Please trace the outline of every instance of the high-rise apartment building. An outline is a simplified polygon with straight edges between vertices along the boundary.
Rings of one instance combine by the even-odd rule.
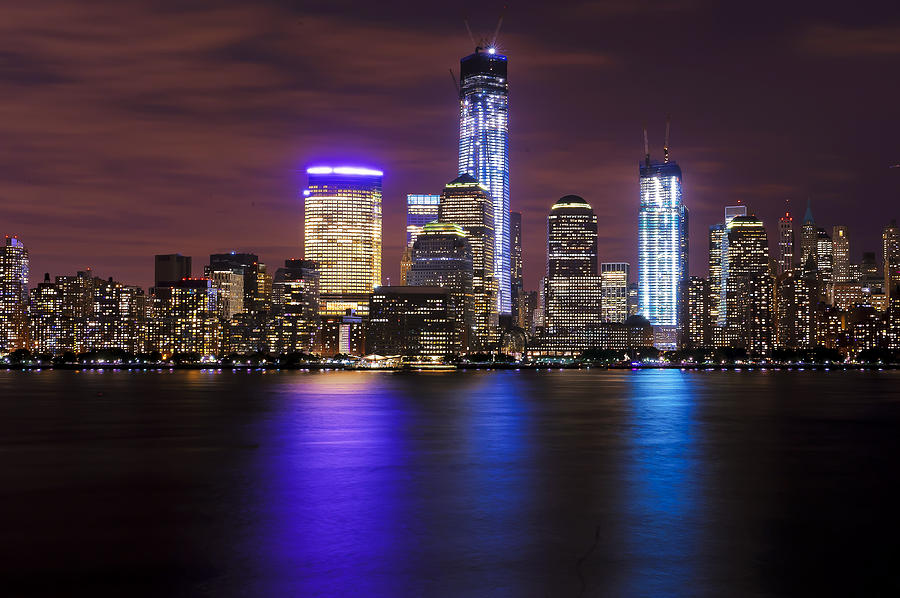
[[[161,348],[165,353],[195,353],[201,355],[217,355],[221,348],[221,331],[216,303],[218,292],[209,279],[201,278],[188,278],[180,281],[172,287],[166,309],[172,324],[171,346]]]
[[[659,349],[676,349],[678,344],[678,334],[683,313],[683,289],[688,277],[688,211],[683,202],[682,173],[677,163],[668,161],[668,150],[665,162],[651,162],[648,150],[640,167],[639,261],[639,314],[645,317],[653,325]]]
[[[784,274],[792,271],[794,263],[794,255],[795,237],[793,225],[793,219],[789,211],[786,211],[784,215],[779,218],[778,257],[778,274]]]
[[[461,59],[459,94],[459,174],[468,174],[485,186],[491,198],[493,207],[495,260],[493,276],[498,287],[496,311],[501,314],[511,314],[510,200],[507,57],[496,52],[494,48],[476,47],[475,52]]]
[[[892,220],[889,226],[884,228],[882,236],[883,245],[884,283],[884,291],[888,304],[892,299],[897,299],[900,294],[898,287],[900,284],[900,227],[898,227],[896,220]]]
[[[617,262],[615,263],[602,263],[600,267],[602,294],[601,321],[606,322],[616,322],[623,323],[628,317],[628,301],[629,263]]]
[[[439,222],[459,225],[464,232],[471,248],[473,268],[473,312],[472,325],[474,338],[470,339],[470,344],[478,350],[485,350],[490,347],[497,333],[498,321],[497,302],[496,297],[498,292],[497,281],[494,277],[495,248],[494,207],[486,186],[478,182],[469,174],[462,174],[445,186],[441,198]]]
[[[458,334],[457,345],[459,350],[468,351],[473,333],[474,292],[473,287],[473,256],[471,246],[462,227],[453,223],[444,223],[439,221],[427,224],[413,245],[411,266],[407,277],[409,286],[438,287],[446,289],[450,292],[451,305]]]
[[[217,307],[220,318],[225,321],[231,320],[234,315],[244,312],[244,286],[245,274],[238,268],[233,269],[213,270],[207,266],[205,274],[212,282],[218,293],[217,302]]]
[[[29,276],[29,254],[23,243],[16,237],[6,236],[5,244],[0,250],[0,354],[10,353],[18,349],[25,349],[28,345],[28,314],[29,292],[28,288]]]
[[[589,204],[579,196],[568,195],[561,198],[552,206],[548,220],[548,277],[597,276],[597,218]]]
[[[382,218],[382,171],[364,168],[318,166],[307,169],[309,187],[305,192],[304,248],[305,258],[319,263],[320,289],[320,315],[342,316],[350,309],[366,316],[370,293],[381,284]]]
[[[50,280],[49,274],[45,274],[44,280],[31,290],[29,318],[31,345],[33,350],[37,353],[54,355],[63,352],[67,349],[61,343],[63,334],[62,321],[62,302],[57,284]]]
[[[242,298],[243,308],[238,311],[232,311],[232,315],[245,312],[253,312],[258,304],[257,297],[259,266],[260,266],[258,254],[244,253],[232,251],[227,253],[211,254],[209,260],[209,265],[205,270],[209,278],[209,272],[217,272],[232,271],[243,276],[242,284],[243,292]]]

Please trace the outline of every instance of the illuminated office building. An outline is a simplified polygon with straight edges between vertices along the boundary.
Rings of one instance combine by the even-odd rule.
[[[469,340],[472,334],[474,303],[473,276],[473,256],[471,246],[462,227],[453,223],[445,223],[437,221],[427,224],[414,243],[412,249],[412,259],[410,271],[408,275],[408,285],[416,287],[442,287],[450,292],[451,306],[458,334],[457,344],[460,351],[467,351],[470,344]]]
[[[317,263],[308,260],[290,259],[285,261],[285,266],[275,272],[273,284],[272,301],[269,323],[269,336],[268,345],[271,350],[278,353],[290,353],[297,352],[312,353],[318,341],[319,321],[318,309],[319,303],[319,277]]]
[[[30,299],[29,320],[31,344],[33,351],[37,353],[56,355],[66,350],[61,343],[63,335],[62,318],[62,303],[58,287],[55,283],[50,281],[49,274],[45,274],[44,281],[31,290]]]
[[[370,314],[366,335],[367,352],[382,355],[399,355],[414,360],[440,361],[459,351],[457,330],[453,315],[451,293],[447,289],[429,286],[384,286],[373,291],[370,306]]]
[[[724,261],[727,265],[727,277],[724,281],[725,291],[724,295],[725,301],[720,304],[719,319],[725,323],[725,346],[748,347],[749,337],[748,326],[753,319],[760,320],[759,325],[772,326],[771,317],[767,319],[764,314],[771,308],[771,301],[761,297],[766,288],[771,293],[773,287],[764,281],[768,276],[768,266],[769,260],[767,235],[762,221],[754,216],[738,216],[731,219],[726,228],[728,246]],[[763,314],[756,314],[756,306],[751,304],[762,301]]]
[[[461,59],[459,95],[459,173],[469,175],[485,186],[493,203],[494,250],[495,254],[493,277],[497,286],[497,313],[511,314],[510,196],[509,181],[508,86],[507,75],[507,57],[496,52],[494,48],[477,47],[474,53]]]
[[[601,321],[606,322],[624,322],[628,317],[628,293],[629,263],[602,263],[600,269],[602,293]]]
[[[597,276],[597,218],[589,204],[579,196],[567,195],[558,200],[552,207],[548,219],[548,277]]]
[[[685,347],[693,349],[712,346],[710,309],[711,303],[711,298],[709,280],[705,278],[691,276],[687,285],[686,296],[686,314],[684,320],[684,326],[683,343]]]
[[[676,162],[669,162],[666,150],[666,160],[662,163],[650,161],[649,151],[640,167],[639,260],[639,314],[645,317],[653,326],[657,338],[656,347],[663,349],[676,349],[678,344],[678,333],[683,313],[682,292],[688,277],[688,211],[683,202],[682,173]]]
[[[406,220],[407,246],[411,246],[425,225],[438,219],[438,213],[440,202],[440,195],[422,194],[407,194],[407,215]]]
[[[849,232],[847,226],[834,226],[832,238],[833,276],[833,283],[846,283],[853,280],[850,261],[850,245]]]
[[[243,308],[234,312],[234,305],[229,308],[232,314],[254,311],[258,304],[257,290],[259,285],[258,278],[260,264],[258,255],[250,253],[241,253],[233,251],[228,253],[210,254],[209,264],[205,269],[205,273],[231,271],[242,275],[243,279],[242,285],[243,289]]]
[[[811,201],[808,200],[805,216],[801,228],[801,246],[800,265],[805,267],[811,256],[814,264],[817,265],[818,251],[818,231],[811,210]]]
[[[319,264],[320,286],[320,316],[343,316],[349,308],[363,316],[367,314],[369,295],[381,282],[382,220],[382,171],[364,168],[316,166],[307,169],[309,187],[305,192],[304,257]]]
[[[831,302],[833,271],[833,243],[831,238],[823,228],[817,228],[816,262],[819,275],[821,279],[821,301]]]
[[[728,228],[733,219],[739,216],[747,216],[746,206],[741,205],[725,207],[725,219],[722,228],[721,244],[720,248],[721,256],[719,260],[720,269],[714,290],[718,292],[718,307],[715,311],[717,319],[715,325],[723,329],[726,325],[725,316],[725,306],[724,306],[728,275],[729,275],[728,253],[729,241]]]
[[[792,271],[794,264],[794,254],[795,238],[793,226],[793,219],[789,211],[786,211],[784,215],[779,219],[779,234],[778,249],[779,253],[778,264],[778,274],[788,273]]]
[[[466,173],[446,185],[442,194],[439,215],[440,222],[457,224],[464,230],[471,248],[473,264],[473,293],[474,299],[472,324],[474,336],[470,343],[476,350],[487,350],[496,339],[498,323],[497,302],[497,282],[493,275],[495,256],[494,206],[485,186]]]
[[[0,354],[10,353],[18,349],[26,349],[28,344],[28,318],[27,314],[29,299],[28,283],[29,279],[29,254],[23,243],[18,238],[7,236],[5,244],[0,250]]]
[[[892,300],[896,299],[900,293],[898,286],[900,283],[900,228],[895,220],[892,220],[889,226],[885,227],[882,235],[883,247],[884,281],[884,293],[888,303]]]
[[[510,220],[511,286],[512,313],[518,321],[519,305],[519,300],[524,292],[523,269],[523,259],[522,216],[521,212],[510,212]]]

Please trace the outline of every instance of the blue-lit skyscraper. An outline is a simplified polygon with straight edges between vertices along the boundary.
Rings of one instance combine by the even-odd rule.
[[[492,197],[494,208],[495,248],[494,278],[498,285],[498,313],[511,314],[511,275],[510,230],[508,104],[507,57],[497,53],[494,48],[477,47],[474,53],[462,59],[460,66],[460,118],[459,173],[471,175],[487,188]]]
[[[678,344],[678,334],[681,327],[683,291],[688,279],[688,211],[683,202],[682,173],[675,161],[651,162],[648,152],[640,168],[639,259],[639,314],[647,318],[654,327],[657,348],[674,349]]]

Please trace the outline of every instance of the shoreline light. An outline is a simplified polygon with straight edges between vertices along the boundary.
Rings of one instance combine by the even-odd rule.
[[[337,174],[346,175],[369,176],[383,176],[383,171],[361,167],[348,167],[344,166],[340,167],[316,166],[307,168],[307,174]]]

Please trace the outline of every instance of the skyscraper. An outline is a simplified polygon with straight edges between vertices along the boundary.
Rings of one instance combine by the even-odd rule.
[[[206,269],[207,273],[214,272],[232,271],[239,274],[243,277],[241,298],[243,309],[232,313],[250,312],[254,311],[257,305],[257,298],[258,278],[260,267],[258,255],[250,253],[241,253],[233,251],[228,253],[210,254],[209,265]]]
[[[309,260],[287,259],[283,268],[277,269],[274,276],[268,346],[279,353],[302,352],[311,353],[318,342],[319,318],[318,314],[319,298],[319,278],[317,264]]]
[[[192,269],[190,256],[184,256],[180,254],[162,254],[155,256],[154,273],[154,287],[161,287],[173,286],[175,282],[191,276]]]
[[[519,298],[524,292],[523,269],[522,224],[522,214],[519,212],[510,212],[510,225],[511,235],[510,239],[511,267],[511,286],[512,312],[515,318],[518,319],[519,307]]]
[[[317,166],[307,169],[309,187],[305,192],[304,248],[305,258],[319,263],[320,287],[320,315],[342,316],[349,309],[358,311],[362,316],[367,314],[369,295],[381,282],[382,220],[382,171],[365,168]]]
[[[900,227],[898,227],[896,220],[892,220],[889,226],[884,228],[882,237],[883,241],[884,285],[884,291],[888,304],[893,299],[897,299],[900,289],[897,288],[900,283]]]
[[[411,246],[422,229],[426,224],[437,220],[440,202],[440,195],[422,194],[407,194],[407,215],[406,220],[407,242],[407,246]]]
[[[0,353],[9,353],[18,349],[28,348],[28,319],[27,314],[29,299],[28,283],[29,277],[29,254],[23,243],[16,237],[7,236],[5,245],[0,250]]]
[[[688,277],[688,211],[683,202],[682,173],[677,163],[668,160],[668,148],[664,162],[651,162],[649,151],[645,149],[645,160],[640,166],[639,263],[639,314],[645,317],[654,327],[658,347],[664,349],[677,349],[678,340],[677,336],[683,313],[683,289]]]
[[[474,338],[470,342],[482,351],[489,348],[496,335],[498,323],[497,300],[498,286],[494,276],[495,244],[494,216],[495,212],[492,200],[485,185],[476,181],[471,175],[463,174],[446,185],[441,196],[439,219],[440,223],[452,223],[460,226],[466,234],[472,252],[473,272],[473,324]]]
[[[687,287],[686,312],[684,323],[684,345],[693,349],[707,347],[712,345],[710,307],[712,303],[709,285],[709,279],[691,276]]]
[[[62,321],[62,305],[59,289],[56,283],[50,281],[49,274],[45,274],[44,281],[38,284],[31,292],[29,319],[30,323],[30,333],[33,350],[38,353],[44,353],[54,355],[65,350],[61,343],[63,334]]]
[[[772,324],[771,317],[766,318],[755,313],[761,300],[765,311],[772,306],[767,294],[772,292],[772,285],[767,281],[769,256],[767,235],[762,221],[754,216],[737,216],[729,222],[726,232],[729,238],[726,260],[728,264],[728,278],[724,281],[725,291],[725,302],[721,304],[719,317],[725,321],[725,342],[727,346],[742,346],[750,349],[750,337],[751,325],[766,327],[771,330]],[[761,347],[754,348],[762,351],[771,349],[771,338],[760,343]],[[753,323],[755,317],[759,322]]]
[[[849,231],[846,226],[834,226],[832,238],[833,276],[834,283],[846,283],[852,280],[850,264],[850,246]]]
[[[561,198],[552,206],[548,220],[548,277],[597,276],[597,218],[589,204],[581,197],[574,195],[568,195]]]
[[[721,299],[722,261],[722,242],[725,228],[723,223],[718,223],[709,227],[708,286],[710,291],[709,304],[709,311],[712,324],[716,325],[718,321],[719,306]]]
[[[818,233],[812,213],[811,208],[811,201],[808,200],[805,214],[801,229],[801,255],[800,264],[804,267],[811,256],[814,264],[817,264],[818,250]]]
[[[497,312],[503,314],[511,314],[510,204],[507,57],[497,53],[493,47],[485,48],[478,46],[474,53],[460,60],[459,160],[458,173],[470,175],[485,186],[493,201],[495,259],[493,276],[497,283]]]
[[[407,277],[409,286],[428,286],[446,288],[450,293],[451,305],[458,334],[457,350],[468,351],[472,332],[474,304],[473,277],[473,258],[471,246],[463,229],[458,224],[438,222],[426,224],[413,245],[411,266]]]
[[[832,239],[823,228],[817,228],[816,233],[817,237],[816,242],[816,261],[818,270],[822,280],[822,299],[830,302],[833,273],[833,246]]]
[[[628,316],[628,295],[629,263],[602,263],[600,269],[602,293],[601,321],[606,322],[613,322],[624,323]]]
[[[725,296],[729,271],[729,245],[730,237],[728,233],[730,225],[734,218],[747,215],[747,208],[743,205],[726,206],[720,250],[721,254],[720,263],[720,271],[717,283],[714,289],[718,291],[718,307],[715,311],[717,319],[716,326],[721,327],[726,327],[725,314]]]
[[[384,355],[400,355],[414,360],[439,361],[459,351],[458,341],[449,291],[443,288],[430,286],[383,286],[372,293],[371,310],[366,335],[366,352]]]
[[[784,215],[779,219],[779,235],[778,248],[779,252],[778,265],[778,274],[788,273],[793,269],[795,236],[793,226],[793,219],[789,211],[786,211]]]

